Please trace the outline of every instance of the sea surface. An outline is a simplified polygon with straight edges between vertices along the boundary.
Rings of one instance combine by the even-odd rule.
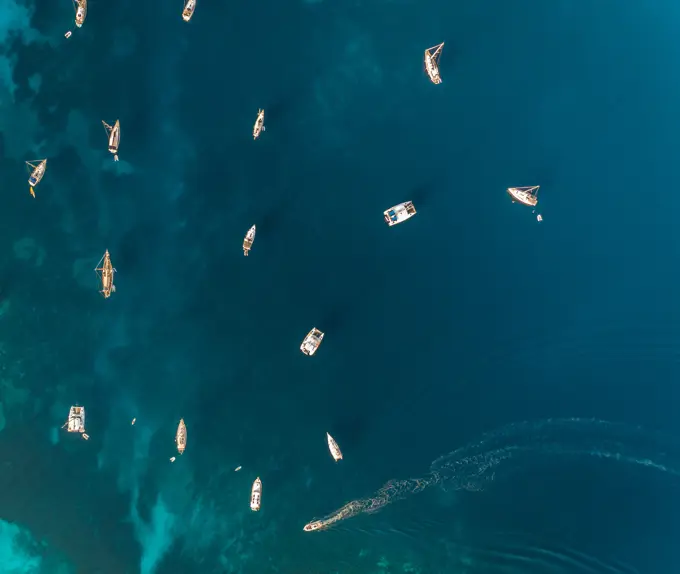
[[[680,571],[680,426],[676,415],[680,398],[680,170],[680,7],[673,0],[264,0],[246,3],[199,1],[192,21],[181,21],[182,1],[90,0],[85,25],[77,30],[68,0],[0,0],[0,574],[666,574]],[[117,271],[115,294],[103,300],[93,270],[107,248]],[[431,84],[423,70],[423,49],[444,42],[441,85]],[[88,442],[60,428],[74,404],[86,406]],[[305,523],[331,514],[353,500],[356,514],[317,532],[302,532]],[[382,219],[385,208],[412,199],[418,215],[390,229]],[[506,187],[540,185],[538,210],[511,203]],[[47,174],[30,197],[24,161],[47,157]],[[120,162],[112,161],[102,123],[121,120]],[[311,359],[299,352],[300,341],[313,326],[325,332],[323,344]],[[250,486],[258,475],[263,481],[262,511],[249,510]],[[187,424],[187,450],[179,457],[173,437],[181,417]],[[336,437],[345,459],[335,464],[326,447],[326,431]],[[258,231],[250,257],[242,256],[242,237],[253,223]],[[259,108],[264,108],[266,131],[253,142],[252,127]]]

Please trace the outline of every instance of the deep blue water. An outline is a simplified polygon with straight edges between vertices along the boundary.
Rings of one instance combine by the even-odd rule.
[[[540,452],[499,464],[480,490],[458,489],[456,476],[374,513],[357,516],[325,532],[302,533],[303,524],[374,492],[389,479],[426,476],[431,461],[511,422],[559,417],[595,417],[680,435],[676,420],[680,349],[677,211],[680,78],[679,8],[670,0],[649,3],[608,0],[346,1],[335,0],[216,4],[200,0],[191,23],[181,22],[181,2],[90,1],[86,24],[64,40],[74,21],[70,3],[0,0],[0,167],[3,175],[0,286],[0,573],[60,574],[303,573],[668,573],[680,568],[677,546],[680,450],[628,432],[612,435],[600,446],[615,454],[634,452],[640,464],[588,456],[595,448],[587,423]],[[107,248],[117,269],[117,293],[102,300],[93,269]],[[530,209],[510,203],[505,187],[540,184],[540,225]],[[86,405],[89,442],[60,431],[70,404]],[[423,49],[444,41],[441,85],[430,84],[422,70]],[[401,226],[387,228],[382,210],[410,198],[419,214]],[[23,161],[47,156],[48,172],[31,199]],[[303,357],[298,344],[313,325],[327,333],[317,356]],[[101,121],[122,125],[119,165],[110,158]],[[172,464],[174,433],[180,417],[188,424],[188,450]],[[263,479],[262,511],[248,510],[250,486],[257,475]],[[338,440],[346,458],[334,465],[324,444],[327,430]],[[253,223],[259,228],[251,257],[242,257],[242,237]],[[259,107],[265,108],[267,129],[255,143],[250,132]],[[503,445],[530,444],[541,436],[522,435]],[[572,439],[578,452],[560,453]],[[667,471],[643,463],[662,460]]]

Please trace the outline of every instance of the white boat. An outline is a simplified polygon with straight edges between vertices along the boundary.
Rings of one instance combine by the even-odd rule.
[[[112,293],[116,291],[116,288],[114,284],[114,275],[117,269],[113,268],[108,250],[106,250],[104,255],[98,264],[95,270],[100,282],[100,292],[105,298],[109,298]]]
[[[411,201],[406,201],[408,202],[401,203],[385,211],[384,212],[384,218],[387,224],[391,226],[401,223],[416,214],[416,209]]]
[[[182,17],[185,22],[189,22],[192,17],[195,10],[196,4],[196,0],[186,0],[182,14]]]
[[[176,441],[178,453],[182,455],[186,447],[187,437],[187,433],[186,426],[183,419],[181,419],[178,425],[175,442]]]
[[[259,511],[261,506],[262,484],[261,480],[258,476],[252,486],[251,493],[250,508],[254,511]]]
[[[114,161],[118,161],[118,151],[120,140],[120,124],[119,120],[116,120],[115,124],[112,126],[103,121],[102,122],[107,134],[108,138],[108,151],[114,155]]]
[[[324,333],[317,328],[313,328],[306,336],[303,341],[300,347],[301,350],[305,355],[310,356],[314,355],[314,354],[320,345],[324,337]]]
[[[44,176],[46,169],[46,163],[47,159],[43,159],[41,160],[37,160],[27,161],[26,164],[29,169],[30,175],[28,182],[30,186],[30,192],[33,197],[35,197],[34,187],[38,185]]]
[[[507,193],[511,196],[513,203],[518,202],[531,207],[536,206],[538,201],[537,194],[540,186],[529,186],[525,187],[513,187],[507,188]]]
[[[252,247],[255,238],[256,232],[256,225],[253,225],[248,231],[244,237],[243,246],[244,256],[248,256],[249,252]]]
[[[72,406],[70,409],[67,421],[62,428],[66,427],[68,432],[75,432],[83,434],[84,439],[90,438],[85,433],[85,409],[81,406]]]
[[[442,43],[425,50],[424,59],[425,69],[431,81],[435,84],[439,84],[442,82],[438,65],[439,60],[444,44]]]
[[[75,11],[75,22],[76,26],[80,28],[84,23],[87,13],[87,0],[73,0],[73,3]]]
[[[327,437],[328,445],[330,452],[332,456],[336,462],[339,460],[343,459],[342,453],[337,443],[331,435],[327,431]]]
[[[259,137],[261,132],[266,130],[264,124],[264,110],[259,108],[257,117],[253,129],[253,136],[255,141]]]

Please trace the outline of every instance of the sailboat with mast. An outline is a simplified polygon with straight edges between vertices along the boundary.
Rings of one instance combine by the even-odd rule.
[[[195,10],[196,4],[196,0],[186,0],[184,6],[183,12],[182,13],[182,17],[185,22],[189,22],[191,19]]]
[[[43,159],[41,160],[36,160],[26,161],[27,168],[29,169],[30,175],[28,180],[30,188],[30,193],[35,199],[35,194],[34,189],[40,182],[43,178],[46,170],[46,165],[47,159]]]
[[[106,249],[104,256],[102,257],[95,270],[100,282],[100,292],[104,298],[109,298],[112,293],[116,291],[116,288],[114,284],[114,275],[116,270],[112,265],[109,252]]]
[[[182,455],[186,447],[187,435],[187,431],[185,423],[182,417],[179,423],[177,428],[175,441],[177,446],[178,454]]]
[[[243,246],[244,256],[248,256],[254,242],[255,237],[256,233],[256,225],[253,225],[248,231],[244,237]]]
[[[75,11],[75,23],[78,28],[82,27],[84,23],[87,13],[87,0],[73,0],[73,3]]]
[[[120,142],[120,124],[119,120],[116,120],[115,124],[112,126],[103,121],[102,122],[108,137],[108,151],[114,155],[114,161],[119,161],[118,155],[118,150]]]
[[[266,131],[264,124],[264,109],[259,109],[257,117],[253,129],[253,136],[255,141],[259,137],[262,131]]]
[[[535,207],[539,201],[537,196],[540,186],[527,186],[525,187],[513,187],[507,188],[507,193],[511,196],[513,203],[518,202],[531,207]]]
[[[440,44],[432,47],[425,50],[424,59],[425,69],[432,83],[439,84],[442,82],[438,64],[444,44],[444,41]]]

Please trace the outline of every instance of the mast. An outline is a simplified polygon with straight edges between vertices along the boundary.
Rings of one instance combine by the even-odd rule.
[[[444,45],[444,41],[440,44],[432,47],[425,50],[424,59],[425,69],[431,81],[435,84],[439,84],[442,82],[438,66],[438,61]]]

